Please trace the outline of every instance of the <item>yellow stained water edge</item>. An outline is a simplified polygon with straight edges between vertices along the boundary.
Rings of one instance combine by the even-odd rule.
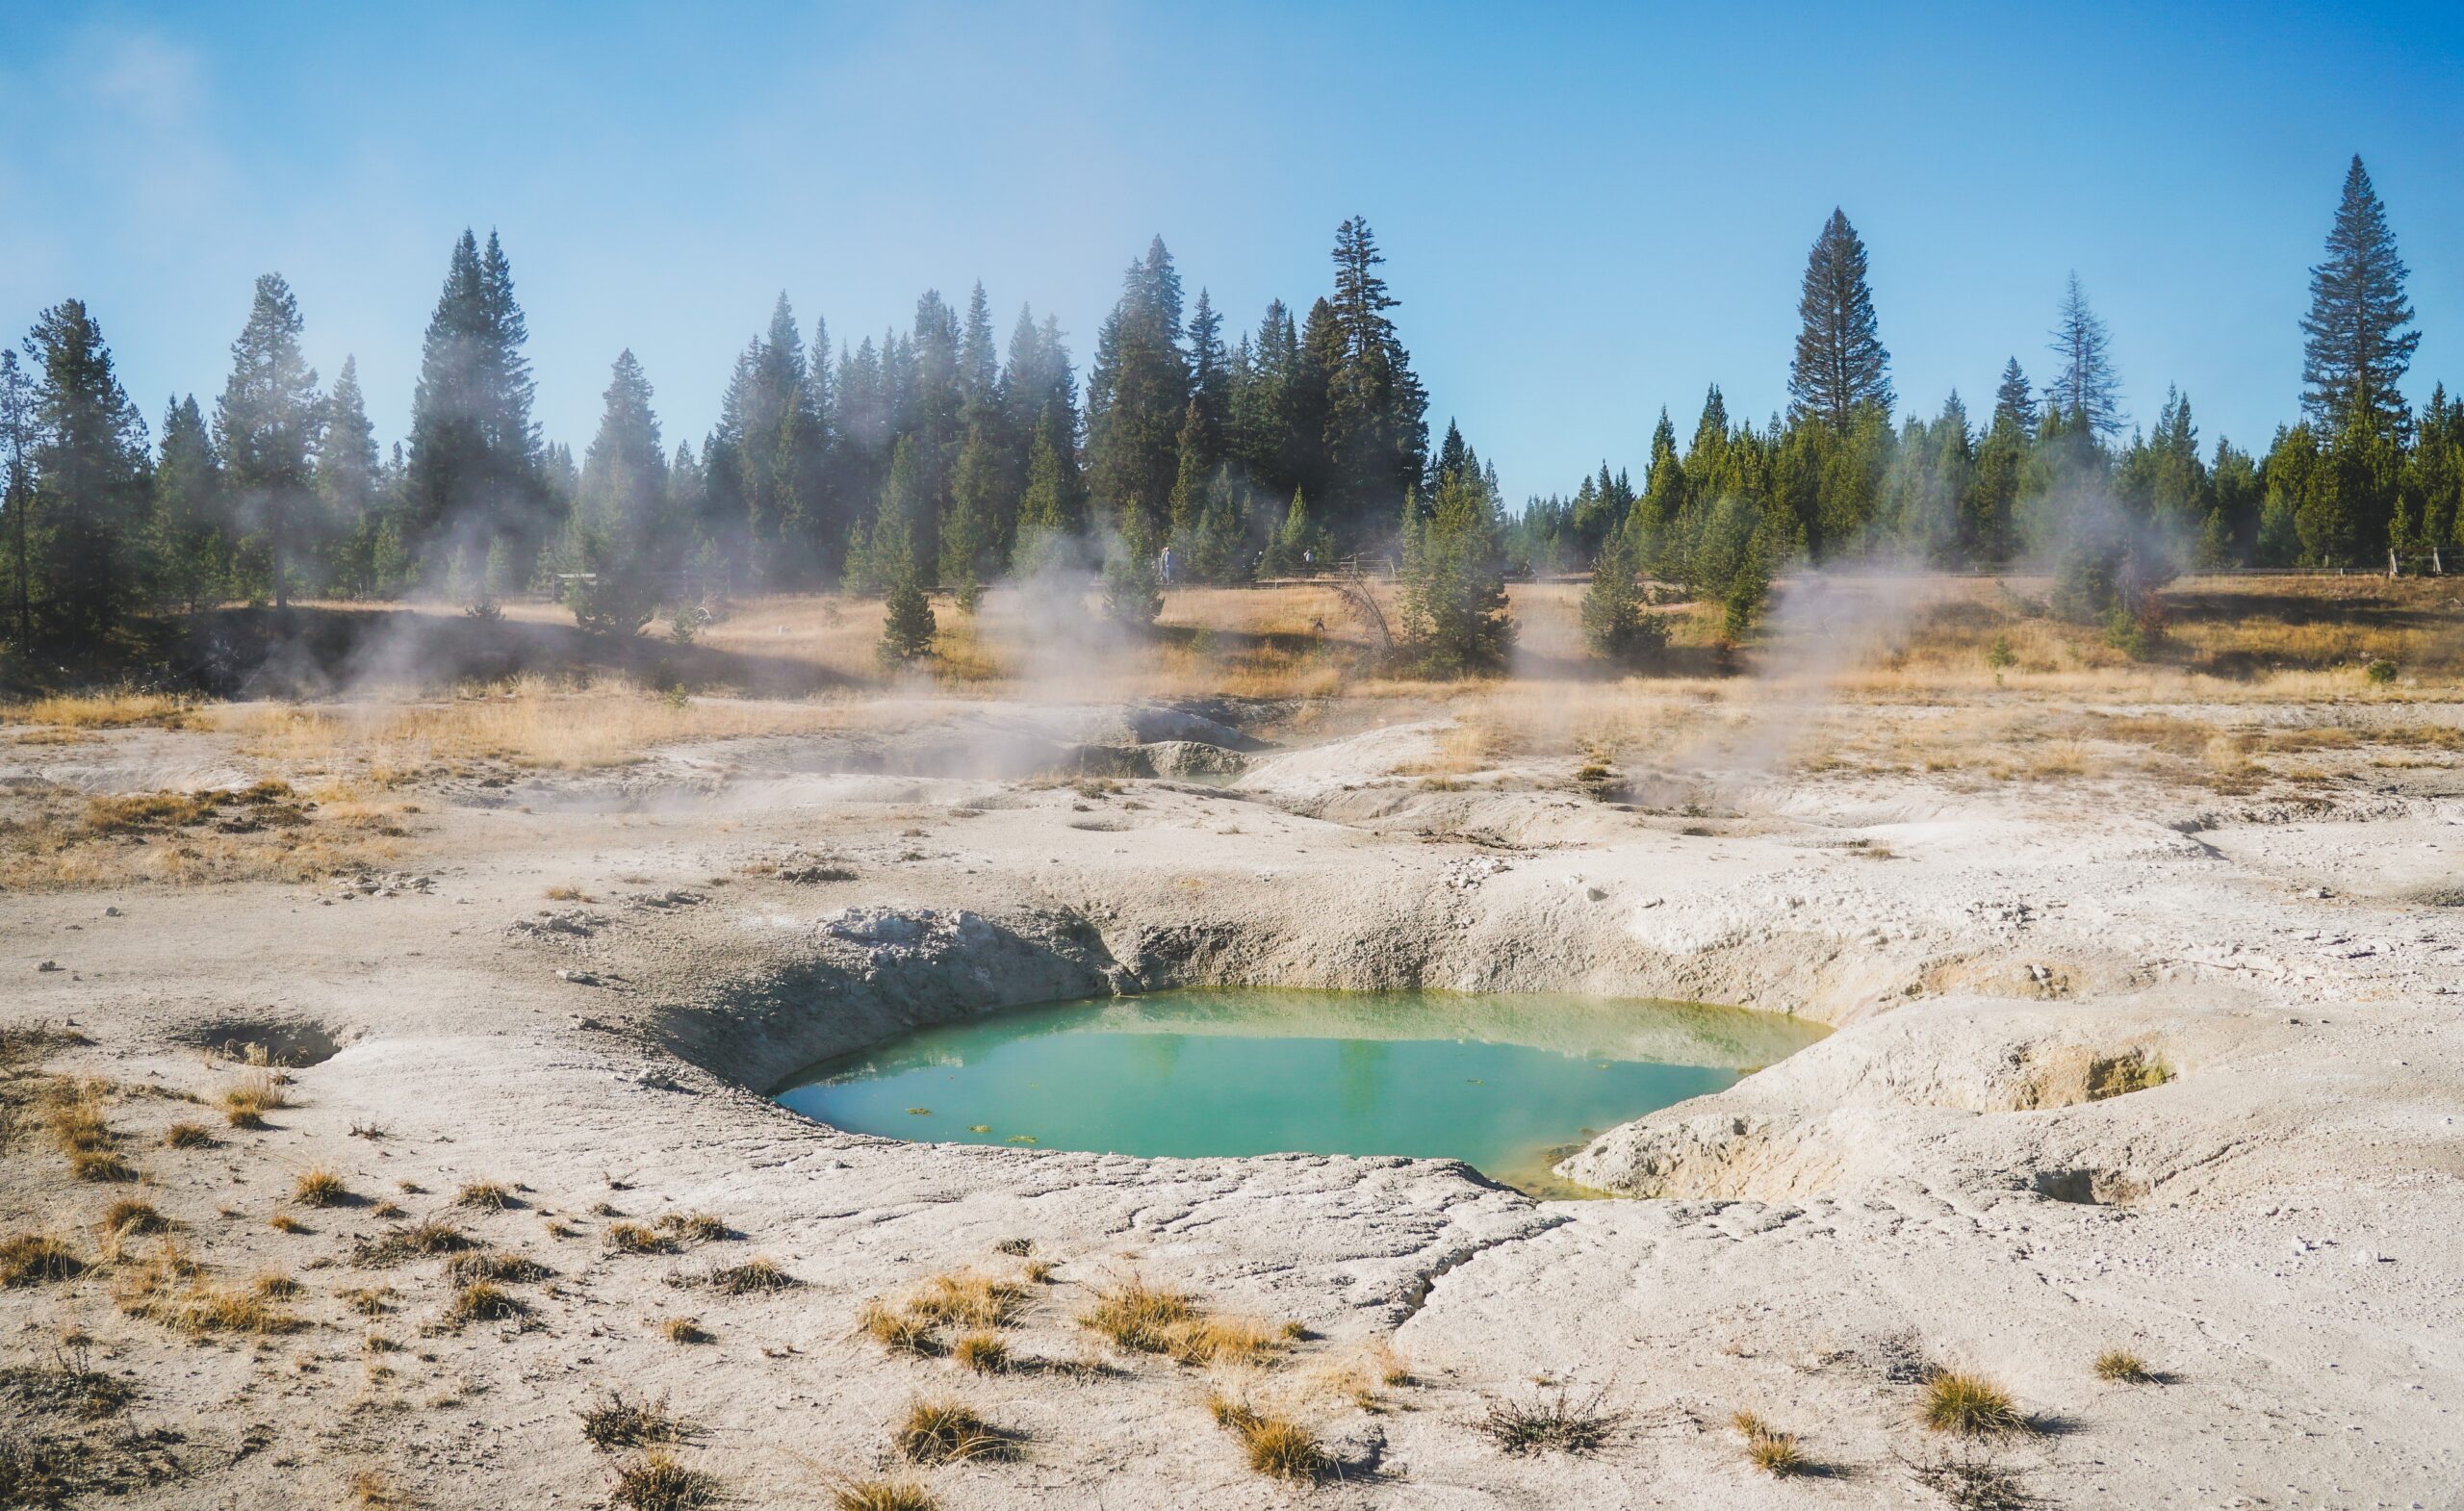
[[[1681,1100],[1713,1092],[1823,1037],[1825,1028],[1784,1015],[1695,1004],[1562,995],[1208,988],[1044,1006],[938,1025],[810,1067],[777,1096],[783,1105],[838,1128],[903,1139],[1102,1151],[1148,1157],[1248,1156],[1290,1152],[1458,1159],[1502,1183],[1546,1197],[1588,1194],[1550,1175],[1549,1166],[1600,1131]]]

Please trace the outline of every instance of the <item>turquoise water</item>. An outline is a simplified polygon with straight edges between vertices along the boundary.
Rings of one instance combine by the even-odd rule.
[[[1591,1134],[1681,1100],[1718,1090],[1820,1037],[1824,1030],[1780,1015],[1669,1002],[1534,995],[1207,989],[1022,1009],[926,1029],[809,1068],[776,1099],[801,1114],[848,1131],[904,1139],[1114,1152],[1146,1157],[1241,1156],[1291,1151],[1461,1159],[1500,1182],[1549,1191],[1548,1165]]]

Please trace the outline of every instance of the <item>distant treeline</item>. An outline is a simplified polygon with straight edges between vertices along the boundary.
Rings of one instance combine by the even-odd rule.
[[[1742,624],[1779,564],[1885,553],[1950,566],[2093,555],[2083,570],[2121,594],[2190,563],[2364,564],[2455,547],[2464,514],[2464,412],[2440,390],[2416,413],[2399,389],[2418,339],[2384,212],[2356,158],[2312,290],[2300,423],[2281,428],[2263,456],[2199,439],[2188,397],[2169,392],[2150,429],[2128,429],[2108,337],[2074,277],[2059,311],[2052,382],[2037,387],[2013,359],[1982,421],[1954,395],[1934,419],[1899,421],[1858,234],[1835,211],[1810,254],[1786,415],[1737,423],[1714,387],[1685,447],[1663,412],[1637,485],[1606,466],[1574,492],[1505,509],[1494,474],[1451,424],[1436,446],[1369,225],[1354,218],[1336,231],[1331,290],[1299,316],[1279,299],[1231,343],[1206,292],[1192,304],[1160,238],[1130,268],[1082,379],[1056,321],[1022,309],[1002,343],[981,284],[961,309],[926,292],[910,329],[835,344],[823,321],[803,328],[784,296],[728,376],[718,425],[698,445],[664,441],[647,375],[629,350],[615,357],[599,431],[580,456],[541,437],[511,266],[497,238],[458,240],[428,327],[407,440],[380,449],[349,358],[326,390],[302,357],[302,314],[281,276],[262,276],[219,397],[168,402],[156,437],[120,386],[99,325],[76,298],[44,311],[17,353],[0,352],[0,607],[9,639],[90,639],[137,609],[312,595],[382,599],[425,586],[480,603],[523,587],[565,592],[594,627],[639,627],[658,601],[745,590],[942,588],[970,605],[980,584],[1038,561],[1171,552],[1179,578],[1236,582],[1365,551],[1435,560],[1431,525],[1476,535],[1463,559],[1509,570],[1607,566],[1623,585],[1650,577],[1729,599]]]

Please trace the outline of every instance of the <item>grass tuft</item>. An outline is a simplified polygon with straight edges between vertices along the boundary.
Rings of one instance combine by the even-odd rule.
[[[965,1271],[954,1271],[931,1276],[907,1302],[908,1311],[932,1322],[968,1328],[996,1328],[1012,1322],[1024,1303],[1025,1292],[1021,1286]]]
[[[713,1342],[715,1336],[700,1326],[697,1319],[686,1317],[672,1317],[657,1324],[659,1333],[671,1343],[681,1345],[696,1345]]]
[[[372,1239],[362,1239],[354,1247],[354,1262],[365,1267],[383,1268],[411,1259],[457,1253],[475,1248],[476,1242],[459,1229],[432,1217],[416,1223],[389,1228]]]
[[[776,1262],[764,1256],[757,1256],[738,1265],[715,1267],[683,1281],[687,1284],[696,1284],[727,1295],[773,1293],[793,1288],[801,1283],[782,1268]]]
[[[1939,1370],[1925,1383],[1919,1419],[1928,1429],[1968,1437],[2025,1431],[2027,1423],[2007,1393],[1978,1374],[1955,1370]]]
[[[294,1199],[302,1205],[317,1208],[326,1208],[348,1204],[354,1197],[342,1175],[326,1167],[317,1166],[301,1173],[295,1183]]]
[[[1016,1456],[1016,1435],[991,1425],[970,1408],[947,1397],[914,1401],[893,1437],[897,1450],[911,1462],[926,1466],[972,1461],[1009,1459]]]
[[[933,1323],[904,1310],[887,1306],[878,1301],[867,1301],[858,1314],[858,1326],[889,1353],[928,1358],[938,1350]]]
[[[633,1221],[613,1222],[604,1230],[603,1239],[607,1247],[621,1253],[643,1255],[675,1252],[677,1245],[674,1240],[648,1225]]]
[[[503,1320],[519,1317],[527,1311],[526,1304],[495,1282],[477,1281],[463,1286],[449,1308],[447,1317],[454,1322]]]
[[[659,1230],[685,1242],[718,1242],[735,1237],[734,1232],[721,1219],[709,1214],[698,1213],[667,1214],[656,1219]]]
[[[664,1449],[654,1449],[618,1467],[610,1499],[628,1511],[693,1511],[717,1504],[720,1498],[718,1480],[706,1473],[685,1466]]]
[[[173,1148],[196,1148],[213,1146],[216,1141],[208,1128],[198,1122],[183,1120],[172,1123],[166,1130],[163,1137],[164,1146]]]
[[[1552,1451],[1579,1455],[1599,1450],[1627,1420],[1627,1414],[1604,1407],[1604,1391],[1598,1390],[1578,1398],[1563,1384],[1548,1395],[1524,1402],[1492,1401],[1478,1429],[1506,1453],[1521,1456]]]
[[[63,1240],[49,1233],[20,1233],[0,1241],[0,1286],[12,1287],[73,1279],[88,1268]]]
[[[882,1479],[850,1479],[829,1486],[832,1511],[938,1511],[938,1502],[921,1486],[912,1482]]]
[[[2101,1353],[2094,1363],[2094,1372],[2099,1379],[2114,1383],[2136,1384],[2148,1383],[2154,1378],[2141,1356],[2134,1352],[2120,1349],[2112,1349]]]
[[[974,1372],[986,1374],[1005,1372],[1011,1368],[1012,1360],[1007,1344],[996,1333],[978,1331],[964,1334],[957,1339],[952,1351],[954,1361]]]
[[[1239,1442],[1249,1470],[1265,1477],[1307,1482],[1324,1478],[1335,1467],[1315,1432],[1296,1421],[1258,1410],[1243,1398],[1219,1393],[1208,1397],[1209,1413]]]
[[[270,1335],[298,1331],[305,1323],[272,1304],[297,1284],[285,1277],[270,1277],[246,1289],[222,1286],[206,1278],[192,1260],[171,1241],[165,1239],[154,1256],[125,1270],[114,1297],[123,1312],[154,1321],[195,1339],[214,1333]]]
[[[1773,1477],[1788,1477],[1810,1473],[1813,1466],[1798,1446],[1794,1435],[1778,1431],[1754,1413],[1739,1410],[1732,1419],[1732,1425],[1745,1439],[1749,1464]]]
[[[504,1184],[492,1181],[467,1183],[460,1187],[453,1200],[454,1206],[476,1211],[500,1212],[517,1204],[512,1190]]]
[[[269,1068],[254,1071],[242,1077],[238,1084],[226,1089],[219,1099],[228,1124],[234,1128],[253,1129],[265,1127],[263,1114],[289,1106],[280,1074]]]
[[[1080,1324],[1105,1337],[1116,1346],[1134,1352],[1165,1353],[1170,1350],[1176,1331],[1198,1317],[1189,1294],[1155,1288],[1134,1275],[1096,1292],[1094,1304],[1078,1318]]]
[[[167,1231],[170,1224],[155,1208],[145,1202],[123,1197],[107,1208],[100,1225],[106,1233],[120,1237],[154,1235]]]
[[[445,1273],[449,1282],[467,1284],[481,1281],[520,1284],[535,1283],[550,1277],[553,1271],[526,1256],[510,1252],[474,1247],[455,1254],[447,1263]]]

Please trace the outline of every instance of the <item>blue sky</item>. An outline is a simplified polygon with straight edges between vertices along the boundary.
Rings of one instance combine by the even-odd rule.
[[[1902,408],[1931,413],[1954,386],[1981,413],[2006,356],[2049,377],[2043,336],[2069,269],[2108,321],[2133,416],[2151,420],[2169,380],[2191,394],[2203,435],[2258,444],[2296,409],[2301,308],[2348,155],[2362,152],[2390,209],[2425,333],[2407,395],[2464,378],[2464,6],[1763,7],[934,5],[679,7],[536,4],[364,7],[0,4],[0,328],[22,329],[44,304],[74,294],[92,305],[149,420],[173,390],[214,395],[258,271],[292,279],[324,376],[354,352],[381,437],[404,432],[422,331],[459,228],[501,231],[529,320],[543,423],[578,450],[591,435],[609,361],[629,345],[648,368],[670,442],[707,430],[730,362],[782,290],[841,336],[909,322],[917,292],[986,283],[1005,333],[1022,299],[1059,316],[1082,366],[1123,267],[1157,231],[1238,328],[1277,295],[1302,307],[1326,287],[1332,228],[1353,212],[1373,223],[1438,429],[1455,416],[1515,497],[1568,487],[1602,459],[1637,468],[1660,405],[1688,428],[1709,381],[1755,417],[1782,405],[1804,253],[1835,202],[1863,234]]]

